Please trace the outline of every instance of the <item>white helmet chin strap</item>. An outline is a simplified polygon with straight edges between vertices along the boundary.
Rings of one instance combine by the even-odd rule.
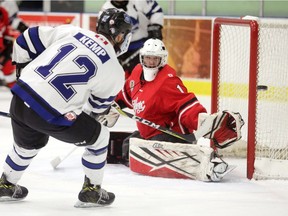
[[[159,70],[158,68],[151,68],[143,67],[143,72],[145,81],[150,82],[154,80],[157,75],[157,74]]]

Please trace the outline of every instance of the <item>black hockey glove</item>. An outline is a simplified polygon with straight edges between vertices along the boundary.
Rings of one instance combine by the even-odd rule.
[[[23,22],[21,20],[18,25],[17,30],[21,32],[22,33],[29,27]]]
[[[158,24],[150,24],[150,26],[149,24],[147,28],[148,34],[148,38],[156,38],[161,40],[163,39],[162,34],[162,26]]]

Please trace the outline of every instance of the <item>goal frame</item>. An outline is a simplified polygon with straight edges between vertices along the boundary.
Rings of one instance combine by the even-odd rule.
[[[212,61],[212,77],[211,106],[211,112],[213,113],[218,111],[218,85],[219,81],[218,77],[219,71],[219,53],[220,49],[219,45],[220,35],[220,29],[221,25],[245,26],[250,28],[250,48],[249,71],[249,86],[248,101],[249,99],[248,108],[248,122],[244,123],[248,125],[247,129],[247,179],[253,179],[255,156],[255,139],[256,131],[255,129],[256,125],[255,121],[256,117],[256,108],[257,86],[257,67],[258,57],[257,53],[258,49],[258,33],[259,29],[257,21],[253,20],[248,20],[232,18],[215,18],[213,26]]]

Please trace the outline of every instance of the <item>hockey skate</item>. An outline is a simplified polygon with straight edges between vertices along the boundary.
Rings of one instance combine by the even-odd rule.
[[[0,179],[0,202],[11,201],[18,201],[23,199],[27,196],[28,192],[28,189],[22,186],[16,185],[13,184],[7,181],[6,177],[3,173]]]
[[[78,196],[79,201],[74,205],[74,207],[79,208],[84,208],[97,207],[106,206],[112,204],[115,198],[115,196],[113,193],[105,191],[106,190],[102,189],[100,185],[96,185],[96,186],[91,184],[89,179],[85,176],[85,181],[81,190]]]
[[[212,182],[218,182],[226,175],[236,168],[236,166],[230,165],[223,161],[219,162],[212,162],[214,165],[214,167],[211,175],[210,178]]]

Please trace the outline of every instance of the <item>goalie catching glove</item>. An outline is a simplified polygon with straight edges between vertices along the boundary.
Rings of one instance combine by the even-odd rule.
[[[236,141],[241,140],[241,128],[244,124],[244,122],[240,114],[241,113],[235,113],[227,110],[216,113],[210,115],[206,113],[200,113],[198,117],[198,130],[194,132],[196,139],[203,137],[213,140],[215,147],[222,149],[227,147],[231,145]]]

